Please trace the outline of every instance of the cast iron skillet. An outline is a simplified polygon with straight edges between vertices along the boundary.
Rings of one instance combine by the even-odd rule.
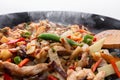
[[[31,21],[35,22],[40,20],[49,19],[47,20],[57,23],[59,23],[64,25],[75,24],[88,26],[86,27],[91,31],[95,33],[105,30],[110,29],[120,29],[120,21],[115,19],[99,15],[86,13],[76,12],[72,12],[56,11],[40,11],[36,12],[28,12],[16,13],[4,15],[0,15],[0,28],[2,28],[6,26],[14,27],[15,25],[25,22],[31,22]],[[120,54],[119,50],[115,49],[113,50],[109,50],[112,51],[116,51],[120,56]],[[111,79],[111,77],[108,79],[104,79],[107,80],[115,80],[115,79],[113,76]]]

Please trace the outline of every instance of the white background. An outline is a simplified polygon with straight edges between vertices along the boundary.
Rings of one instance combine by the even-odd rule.
[[[85,12],[98,14],[107,16],[115,18],[120,20],[120,0],[0,0],[0,14],[4,14],[17,12],[32,11],[70,11]]]

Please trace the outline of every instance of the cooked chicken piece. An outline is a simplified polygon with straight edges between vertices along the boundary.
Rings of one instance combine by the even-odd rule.
[[[65,51],[66,49],[62,46],[54,46],[53,48],[57,51]]]
[[[92,69],[84,69],[86,68],[82,69],[81,67],[76,67],[75,71],[71,69],[67,69],[69,70],[67,72],[68,76],[67,80],[85,80],[83,79],[88,80],[93,80],[95,76],[95,74],[90,70]],[[98,78],[98,80],[99,80],[99,79]]]
[[[0,45],[0,49],[8,49],[10,47],[5,43],[4,43]]]
[[[84,70],[80,70],[79,72],[76,72],[76,76],[77,80],[84,80],[86,78],[87,74]]]
[[[87,74],[83,69],[82,71],[80,67],[78,67],[77,66],[76,71],[72,70],[73,69],[68,69],[67,73],[68,75],[67,80],[84,80],[82,79],[86,78]]]
[[[73,69],[68,69],[67,72],[68,77],[70,75],[71,75],[74,70]]]
[[[10,29],[8,31],[8,35],[11,37],[17,39],[15,38],[20,38],[21,36],[22,30],[17,28],[17,29],[13,31]]]
[[[83,53],[80,61],[78,61],[78,66],[83,67],[87,66],[88,64],[89,58],[88,57],[88,53],[86,52],[84,53]]]
[[[45,40],[43,40],[39,43],[41,43],[41,47],[44,47],[49,45],[49,42]]]
[[[39,49],[34,53],[37,53],[36,57],[35,55],[37,63],[41,62],[45,62],[48,56],[46,55],[48,55],[48,51],[50,47],[49,46],[45,46],[47,47],[43,47],[41,50]]]
[[[62,44],[58,42],[55,42],[50,44],[51,47],[56,46],[62,46]]]
[[[53,48],[56,50],[59,55],[70,55],[70,51],[69,51],[62,46],[54,46]]]
[[[95,75],[91,69],[82,69],[86,72],[84,73],[87,73],[87,80],[93,80],[95,76]]]
[[[54,73],[51,74],[56,76],[54,77],[56,77],[60,80],[67,80],[61,76],[58,72],[54,72]]]
[[[105,76],[105,71],[100,71],[95,77],[93,80],[104,80]]]
[[[48,55],[50,59],[51,62],[55,61],[56,62],[59,67],[60,65],[60,69],[61,68],[64,70],[62,66],[61,62],[57,53],[57,52],[51,49],[48,50]]]
[[[65,38],[61,38],[60,40],[63,45],[64,46],[66,50],[71,51],[71,46],[70,45]]]
[[[25,27],[26,23],[22,23],[20,24],[19,24],[13,28],[14,30],[19,29],[23,29],[21,30],[25,29],[26,25]]]
[[[95,36],[97,39],[98,40],[102,39],[102,38],[106,37],[106,39],[103,46],[105,48],[120,48],[120,40],[119,42],[120,38],[120,30],[107,30],[102,32],[101,32],[95,35]]]
[[[81,67],[77,67],[74,69],[78,72],[83,69]]]
[[[9,69],[7,70],[10,70],[11,74],[14,75],[23,77],[24,76],[30,76],[35,75],[48,69],[48,64],[44,63],[42,63],[32,66],[27,66],[19,67],[18,65],[8,62],[4,62],[0,61],[0,67],[2,64],[3,68]]]
[[[64,33],[64,32],[68,29],[60,25],[52,23],[48,24],[51,26],[49,28],[51,29],[47,30],[48,33],[57,34],[55,35],[60,35]]]
[[[82,47],[82,50],[85,52],[87,52],[89,48],[89,45],[88,44],[84,44]]]
[[[13,48],[9,49],[10,52],[14,52],[13,53],[18,51],[19,49],[20,51],[20,47],[15,47],[17,48]]]
[[[83,49],[82,48],[78,46],[72,53],[70,57],[70,59],[73,59],[83,52]]]
[[[74,71],[71,73],[72,74],[68,76],[67,79],[68,80],[77,80],[76,76],[76,72]]]

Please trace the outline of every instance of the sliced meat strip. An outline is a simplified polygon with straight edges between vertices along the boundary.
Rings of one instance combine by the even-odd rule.
[[[5,68],[9,70],[10,70],[11,74],[14,75],[23,77],[24,76],[28,76],[35,75],[44,71],[48,69],[48,64],[44,63],[41,63],[33,66],[29,66],[19,67],[18,65],[8,62],[4,62],[0,61],[0,66],[4,66],[2,67]]]
[[[82,54],[81,60],[78,61],[78,66],[82,67],[86,67],[89,63],[88,64],[88,60],[89,62],[88,53],[86,52]]]

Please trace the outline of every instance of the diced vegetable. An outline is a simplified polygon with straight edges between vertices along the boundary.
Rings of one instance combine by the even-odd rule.
[[[48,78],[48,80],[59,80],[57,78],[52,75],[49,75]]]
[[[102,61],[104,59],[101,58],[93,65],[92,70],[94,73],[95,71],[99,65]]]
[[[12,55],[12,53],[7,49],[2,49],[0,53],[0,59],[5,60],[11,57]]]
[[[101,50],[102,47],[105,40],[105,38],[101,39],[93,44],[93,46],[92,44],[89,48],[90,53],[92,54]]]
[[[97,41],[97,38],[95,36],[93,39],[93,42]]]
[[[114,60],[111,60],[111,64],[118,77],[120,78],[120,71],[119,71],[117,66],[116,65]]]
[[[107,77],[108,76],[114,74],[115,74],[115,72],[111,64],[104,66],[97,69],[99,71],[97,72],[104,71],[105,71]],[[119,61],[117,62],[116,63],[116,64],[120,72],[120,61]]]
[[[29,61],[28,57],[27,59],[26,57],[25,59],[21,61],[18,65],[20,67],[21,67],[28,63]]]
[[[18,38],[20,39],[12,40],[8,41],[7,44],[13,44],[21,41],[25,41],[25,39],[23,38]]]
[[[21,60],[20,56],[16,56],[14,59],[14,61],[17,65],[18,64],[20,63],[22,59]]]
[[[13,80],[11,76],[5,73],[4,75],[3,73],[4,80]]]

